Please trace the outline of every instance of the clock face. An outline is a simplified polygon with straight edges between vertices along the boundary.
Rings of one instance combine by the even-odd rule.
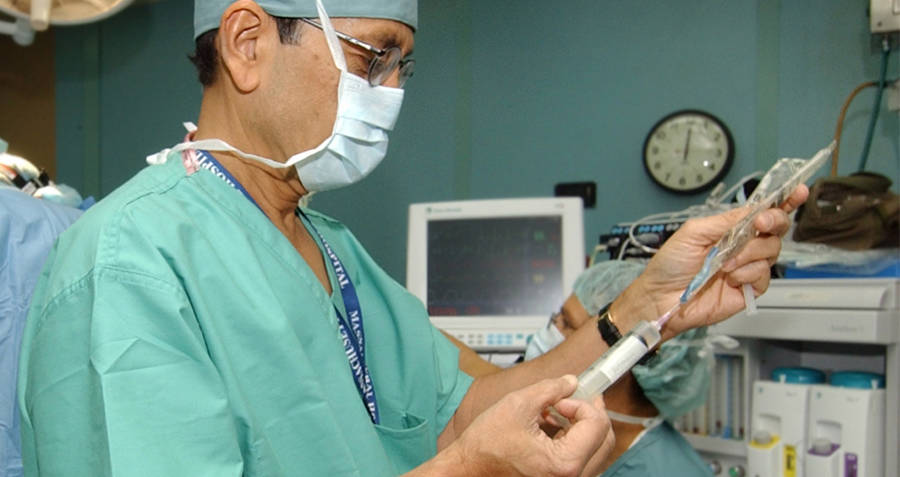
[[[734,146],[732,137],[726,126],[716,117],[702,111],[686,110],[673,113],[660,120],[651,130],[644,143],[643,157],[645,169],[653,180],[661,186],[671,191],[679,193],[694,193],[708,188],[719,182],[725,175],[732,164],[734,155]]]

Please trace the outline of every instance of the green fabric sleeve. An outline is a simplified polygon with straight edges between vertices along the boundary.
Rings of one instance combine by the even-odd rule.
[[[432,326],[432,332],[434,344],[435,366],[435,374],[438,386],[437,391],[436,430],[438,435],[442,432],[460,404],[474,379],[463,372],[459,367],[459,350],[436,328]]]
[[[243,467],[235,420],[230,414],[221,378],[210,360],[188,299],[180,288],[142,273],[109,268],[94,270],[61,292],[41,309],[34,308],[29,319],[37,320],[24,343],[20,397],[24,457],[27,475],[79,477],[188,475],[193,476],[241,476]]]

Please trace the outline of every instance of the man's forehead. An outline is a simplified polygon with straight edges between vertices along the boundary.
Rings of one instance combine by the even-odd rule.
[[[330,17],[351,17],[395,20],[409,26],[414,31],[417,27],[417,0],[322,0],[323,6]],[[218,28],[223,13],[234,0],[195,0],[194,27],[194,35],[195,39],[207,31]],[[279,17],[298,18],[318,18],[318,13],[315,0],[256,0],[257,4],[264,10],[271,15]]]

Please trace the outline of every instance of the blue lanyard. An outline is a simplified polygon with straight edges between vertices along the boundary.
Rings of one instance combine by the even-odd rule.
[[[217,161],[209,152],[202,150],[197,150],[198,156],[197,162],[199,167],[207,170],[217,177],[223,180],[227,184],[240,192],[258,208],[262,210],[257,203],[236,178],[233,177],[228,170]]]
[[[335,311],[338,318],[338,325],[355,383],[373,422],[377,425],[380,421],[375,391],[366,362],[365,341],[365,335],[362,318],[362,313],[355,287],[339,258],[322,235],[303,212],[298,208],[299,214],[303,216],[310,227],[317,235],[322,243],[338,282],[347,315],[346,319],[335,306]]]
[[[320,239],[338,283],[347,315],[345,319],[336,306],[334,307],[338,320],[338,329],[342,339],[344,348],[356,386],[374,424],[378,424],[380,420],[374,388],[366,362],[365,349],[365,335],[362,318],[362,313],[357,293],[350,277],[339,258],[322,235],[303,212],[298,207],[297,212],[301,215]],[[247,197],[254,205],[259,206],[242,185],[209,153],[203,150],[199,151],[198,165],[208,170]]]

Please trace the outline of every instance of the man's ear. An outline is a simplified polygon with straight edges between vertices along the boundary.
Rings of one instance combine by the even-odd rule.
[[[237,90],[246,93],[255,90],[259,85],[261,77],[261,67],[266,56],[270,51],[269,44],[273,35],[269,34],[275,29],[275,21],[252,0],[240,0],[231,4],[223,14],[217,36],[218,47],[225,73]]]

